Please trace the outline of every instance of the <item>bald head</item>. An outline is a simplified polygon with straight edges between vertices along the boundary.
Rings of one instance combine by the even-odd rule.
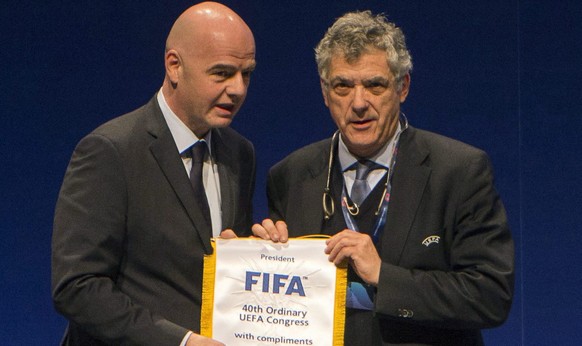
[[[255,44],[253,34],[245,22],[233,11],[224,5],[212,2],[204,2],[189,8],[176,20],[167,38],[165,58],[166,74],[162,91],[167,103],[172,110],[197,136],[205,135],[212,128],[228,126],[245,99],[251,73],[255,66]]]
[[[254,39],[250,29],[240,16],[229,8],[221,4],[213,2],[204,2],[191,7],[181,14],[174,24],[168,36],[166,43],[166,51],[173,49],[187,52],[194,48],[202,48],[207,44],[215,40],[225,39],[225,34],[232,33],[242,36],[244,39],[252,41],[254,46]]]

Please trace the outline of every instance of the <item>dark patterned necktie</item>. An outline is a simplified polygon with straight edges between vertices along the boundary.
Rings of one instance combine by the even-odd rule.
[[[360,160],[355,164],[356,172],[356,177],[354,182],[352,186],[350,197],[352,201],[360,206],[370,192],[370,188],[367,179],[368,175],[371,171],[376,165],[374,162],[367,160]]]
[[[190,179],[194,192],[194,196],[199,206],[200,211],[203,214],[208,226],[211,227],[212,223],[211,222],[210,211],[202,177],[205,153],[207,149],[207,145],[205,141],[198,141],[191,147],[192,161],[192,165],[190,173]]]

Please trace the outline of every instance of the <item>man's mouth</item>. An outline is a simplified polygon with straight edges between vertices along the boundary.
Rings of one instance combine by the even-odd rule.
[[[359,119],[357,120],[353,120],[349,122],[353,123],[351,124],[358,127],[365,126],[369,124],[374,120],[372,119]]]
[[[215,107],[222,111],[229,113],[231,113],[234,111],[235,107],[235,105],[233,104],[226,104],[222,103],[224,104],[217,104]]]

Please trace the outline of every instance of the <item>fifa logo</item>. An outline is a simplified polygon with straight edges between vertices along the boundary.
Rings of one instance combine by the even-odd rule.
[[[292,276],[281,274],[276,274],[248,271],[247,270],[245,281],[245,291],[252,291],[253,286],[261,286],[261,292],[277,294],[283,293],[286,295],[296,294],[304,297],[305,293],[301,276]]]

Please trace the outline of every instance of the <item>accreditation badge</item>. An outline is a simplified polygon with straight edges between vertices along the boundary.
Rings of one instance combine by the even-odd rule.
[[[347,267],[339,268],[329,261],[325,252],[325,238],[291,238],[284,244],[256,238],[213,239],[214,253],[205,257],[201,327],[201,334],[229,345],[313,345],[322,346],[343,345]]]

